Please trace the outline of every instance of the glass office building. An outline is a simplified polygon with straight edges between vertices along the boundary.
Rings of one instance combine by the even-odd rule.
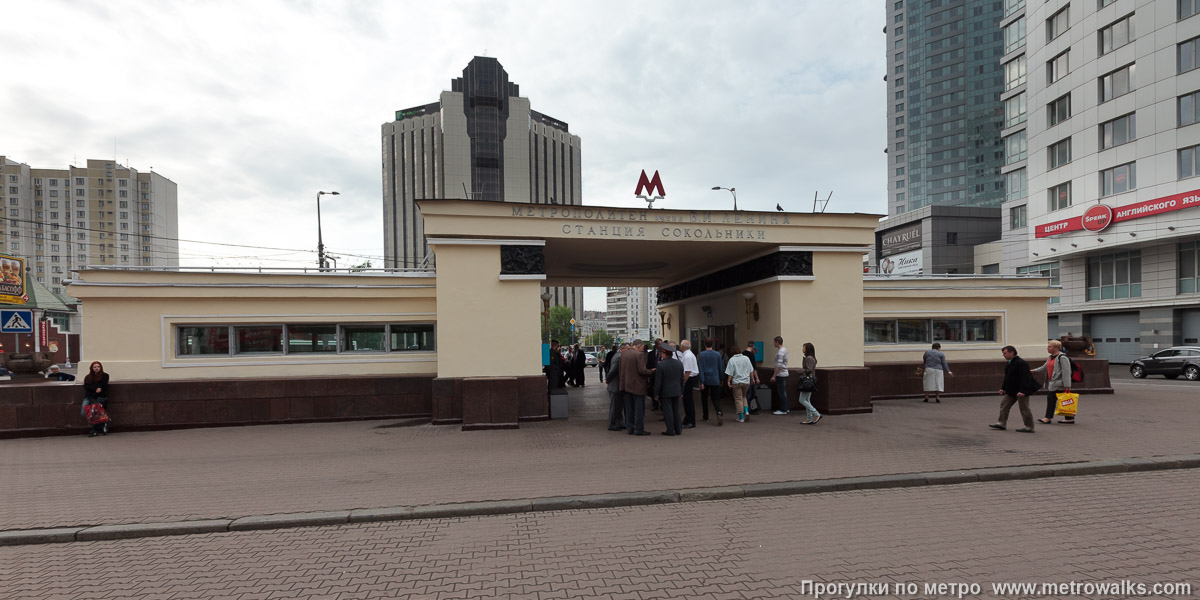
[[[889,215],[897,215],[929,205],[952,206],[999,207],[1005,198],[1003,173],[1005,153],[1001,132],[1006,122],[1001,96],[1006,82],[1001,60],[1005,52],[1004,32],[998,27],[1003,14],[1003,2],[938,0],[926,1],[888,0],[887,5],[888,22],[884,29],[888,51],[888,127]]]

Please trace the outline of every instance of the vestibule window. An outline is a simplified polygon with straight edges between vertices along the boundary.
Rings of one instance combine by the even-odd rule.
[[[372,353],[431,352],[436,351],[436,336],[434,323],[324,324],[185,325],[176,327],[176,357],[232,357],[262,355],[316,355]]]
[[[933,341],[952,343],[989,342],[996,342],[996,319],[978,318],[958,319],[907,319],[869,319],[864,321],[864,342],[869,345],[894,344],[927,344]]]

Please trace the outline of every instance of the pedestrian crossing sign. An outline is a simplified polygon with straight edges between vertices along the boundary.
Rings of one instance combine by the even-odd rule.
[[[5,333],[32,333],[33,329],[32,324],[32,310],[0,310],[0,332]]]

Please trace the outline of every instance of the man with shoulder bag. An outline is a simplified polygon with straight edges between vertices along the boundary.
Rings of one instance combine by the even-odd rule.
[[[1034,420],[1029,405],[1029,396],[1038,390],[1039,386],[1032,376],[1029,366],[1024,359],[1020,358],[1015,347],[1009,345],[1002,348],[1002,353],[1007,361],[1003,383],[999,391],[1003,397],[998,421],[988,426],[993,429],[1004,430],[1013,404],[1017,404],[1025,426],[1015,431],[1021,432],[1034,433]]]

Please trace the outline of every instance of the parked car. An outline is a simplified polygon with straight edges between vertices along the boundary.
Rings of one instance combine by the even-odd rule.
[[[598,365],[598,359],[596,354],[592,353],[586,353],[586,366],[593,367]]]
[[[1143,378],[1149,375],[1163,375],[1169,379],[1175,379],[1182,375],[1189,380],[1195,381],[1200,380],[1200,347],[1183,346],[1169,348],[1155,353],[1151,356],[1140,358],[1132,362],[1130,366],[1131,375],[1136,378]]]

